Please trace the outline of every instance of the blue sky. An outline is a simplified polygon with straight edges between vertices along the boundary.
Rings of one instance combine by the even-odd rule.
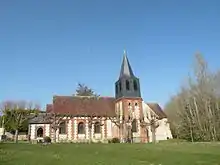
[[[30,100],[38,102],[44,107],[46,103],[52,103],[52,95],[69,95],[74,94],[78,82],[82,82],[93,88],[97,93],[107,96],[114,96],[114,84],[119,75],[124,49],[128,51],[128,57],[134,72],[136,76],[140,78],[143,99],[147,102],[157,102],[163,106],[169,100],[170,96],[176,93],[180,85],[184,80],[191,68],[194,54],[199,51],[204,55],[212,69],[219,68],[220,41],[220,0],[150,0],[96,0],[92,1],[88,0],[39,0],[35,1],[25,0],[9,0],[5,1],[1,0],[0,6],[0,101],[9,100]]]

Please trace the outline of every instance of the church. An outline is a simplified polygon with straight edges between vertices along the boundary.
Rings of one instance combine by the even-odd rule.
[[[115,83],[115,97],[107,97],[65,96],[53,96],[52,100],[52,104],[46,104],[46,113],[42,113],[29,121],[29,130],[30,140],[43,140],[43,138],[47,136],[56,142],[107,142],[114,138],[118,138],[121,142],[125,142],[128,137],[132,137],[132,142],[141,143],[147,143],[155,140],[157,141],[171,139],[172,137],[168,120],[166,115],[161,108],[158,103],[149,103],[144,101],[141,96],[141,89],[139,79],[133,72],[125,51],[123,58],[120,74],[118,79]],[[49,114],[56,114],[61,116],[56,130],[53,123],[57,121],[46,120],[45,116]]]

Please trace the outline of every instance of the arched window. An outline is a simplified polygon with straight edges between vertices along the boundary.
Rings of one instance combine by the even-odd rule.
[[[137,91],[138,87],[137,86],[137,81],[135,80],[133,80],[133,86],[135,91]]]
[[[64,121],[60,123],[59,128],[59,134],[66,134],[66,122]]]
[[[126,90],[130,90],[130,85],[128,80],[126,80]]]
[[[37,137],[43,137],[43,129],[41,127],[37,129]]]
[[[80,122],[78,125],[78,134],[85,134],[85,126],[83,122]]]
[[[132,132],[137,132],[137,120],[135,118],[132,122]]]
[[[96,122],[94,125],[94,133],[96,134],[101,133],[101,131],[100,122]]]

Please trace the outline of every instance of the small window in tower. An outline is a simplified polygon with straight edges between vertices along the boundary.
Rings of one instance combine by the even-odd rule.
[[[138,81],[134,80],[133,83],[134,90],[137,91],[138,87],[137,86],[137,82]]]
[[[123,90],[122,89],[122,86],[120,81],[119,83],[119,91]]]
[[[139,103],[135,103],[135,106],[139,105],[137,104]]]
[[[130,90],[130,85],[128,80],[126,80],[126,90]]]
[[[129,101],[128,106],[131,106],[131,103]]]

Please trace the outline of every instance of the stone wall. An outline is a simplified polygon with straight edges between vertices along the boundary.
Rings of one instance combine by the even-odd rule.
[[[172,136],[169,123],[168,122],[167,118],[164,118],[158,121],[159,122],[159,126],[156,130],[156,140],[158,141],[163,140],[172,139]],[[146,121],[149,119],[151,119],[151,113],[154,113],[151,109],[146,103],[142,102],[143,110],[144,117]],[[150,126],[149,125],[148,130],[149,142],[152,142],[152,134]]]

